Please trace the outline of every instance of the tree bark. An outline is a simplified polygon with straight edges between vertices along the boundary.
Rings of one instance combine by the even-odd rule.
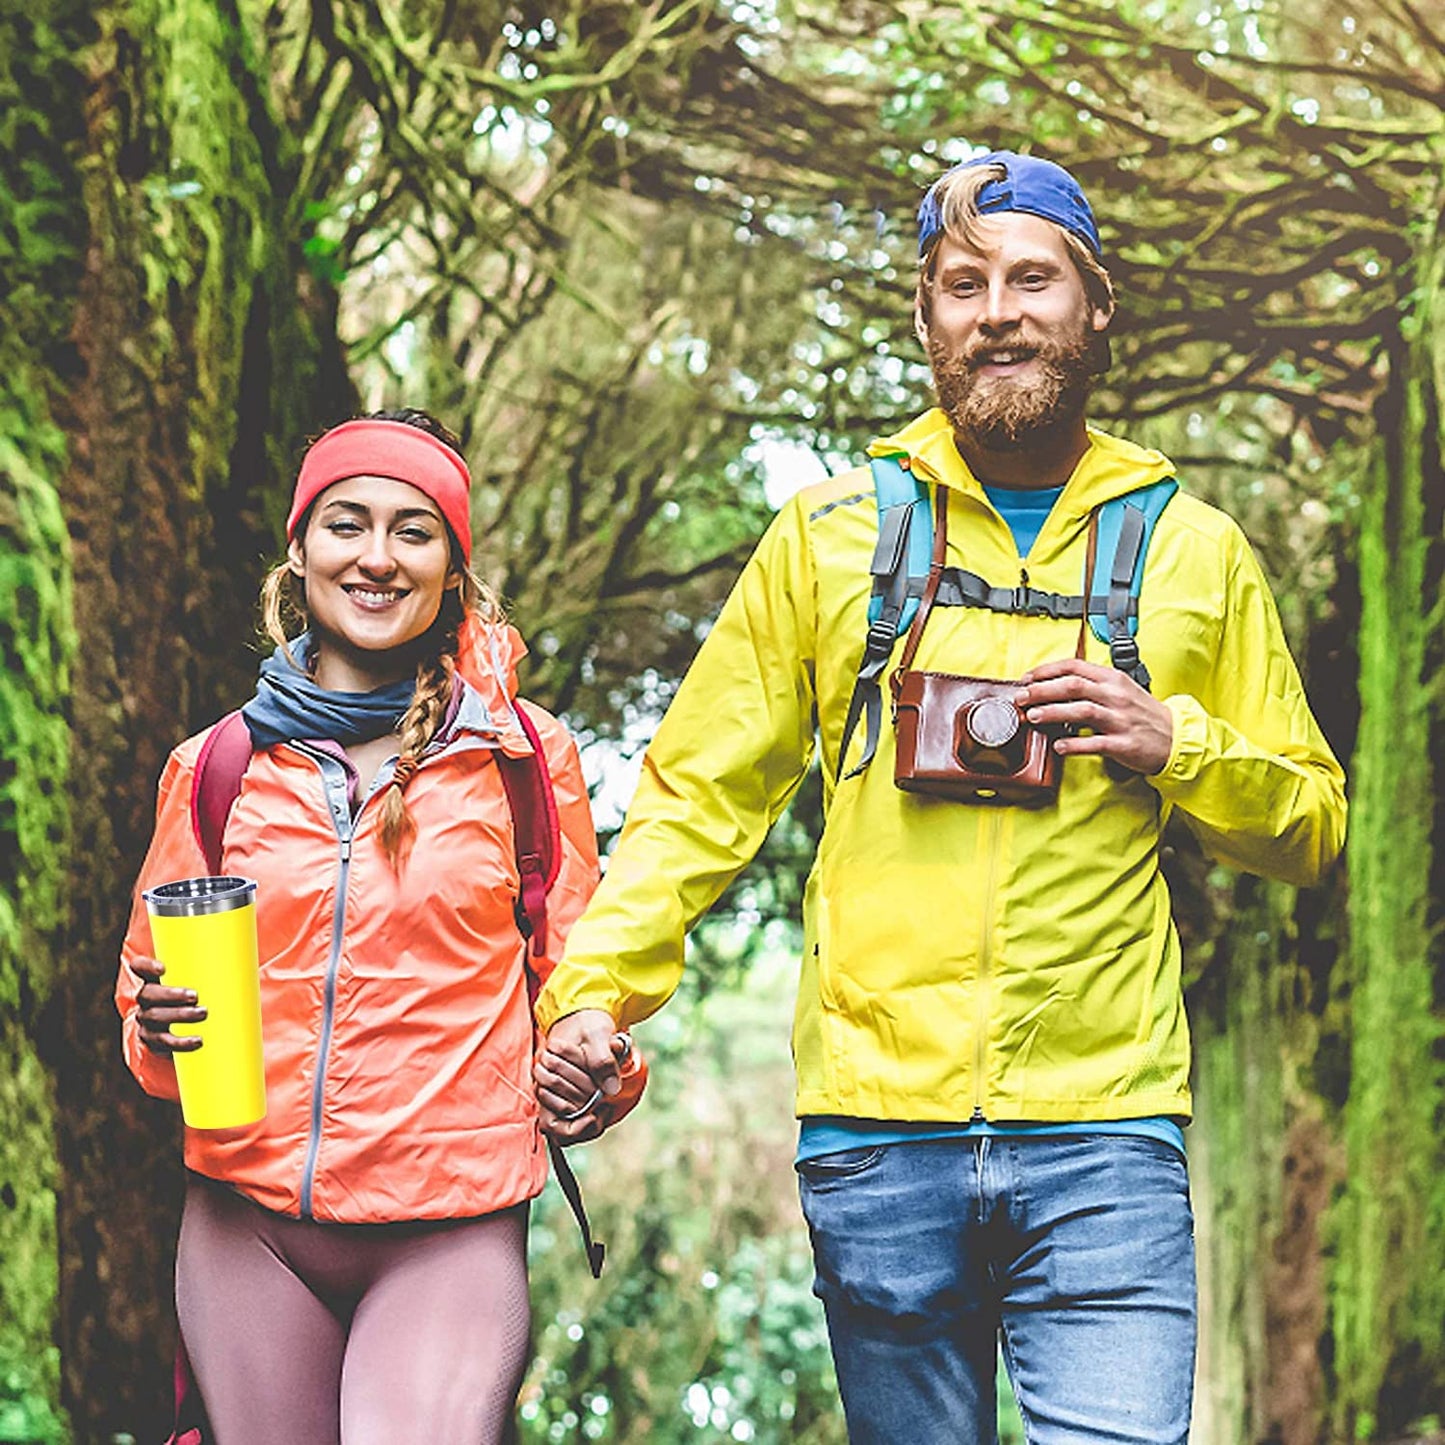
[[[1322,1219],[1343,1172],[1343,1159],[1327,1124],[1331,1106],[1316,1093],[1315,1075],[1322,1025],[1313,1008],[1318,908],[1302,908],[1293,889],[1247,877],[1237,879],[1227,932],[1217,942],[1213,964],[1189,995],[1195,1040],[1196,1117],[1189,1142],[1195,1204],[1202,1318],[1194,1438],[1217,1445],[1270,1441],[1283,1445],[1315,1445],[1326,1410],[1326,1381],[1319,1347],[1327,1326],[1327,1269]]]
[[[76,164],[79,74],[74,61],[89,32],[85,7],[74,0],[0,0],[0,93],[3,97],[5,143],[0,151],[0,458],[0,1120],[0,1399],[11,1422],[58,1439],[59,1368],[54,1329],[57,1302],[56,1193],[58,1183],[53,1092],[37,1041],[41,1012],[53,983],[55,933],[63,910],[67,829],[67,709],[73,649],[69,556],[56,483],[65,465],[65,439],[51,414],[67,362],[64,339],[75,301],[75,270],[85,231]]]
[[[290,159],[269,116],[240,15],[223,0],[137,0],[101,10],[84,137],[90,229],[72,335],[78,370],[59,415],[71,445],[61,492],[73,553],[78,678],[70,722],[72,838],[58,981],[45,1018],[45,1056],[55,1080],[61,1173],[59,1236],[63,1393],[79,1441],[107,1442],[119,1431],[156,1439],[168,1430],[169,1357],[174,1337],[171,1273],[182,1174],[176,1110],[144,1098],[121,1064],[111,993],[132,884],[151,831],[154,787],[169,746],[245,698],[254,672],[254,601],[263,559],[278,550],[277,523],[297,444],[318,419],[349,410],[350,396],[334,336],[334,297],[300,273],[300,247],[285,233]]]
[[[1378,437],[1364,491],[1360,539],[1360,732],[1353,760],[1350,844],[1350,1089],[1344,1119],[1349,1178],[1333,1224],[1337,1256],[1333,1284],[1337,1427],[1347,1439],[1400,1430],[1438,1405],[1444,1385],[1445,1282],[1436,1264],[1445,1250],[1445,1196],[1439,1128],[1445,1106],[1440,1053],[1438,897],[1432,899],[1433,851],[1440,819],[1431,752],[1432,714],[1439,704],[1438,666],[1443,629],[1439,575],[1445,472],[1442,468],[1441,384],[1445,377],[1445,324],[1438,293],[1445,276],[1445,245],[1433,222],[1419,242],[1418,278],[1400,339],[1390,350],[1390,380],[1376,413]]]

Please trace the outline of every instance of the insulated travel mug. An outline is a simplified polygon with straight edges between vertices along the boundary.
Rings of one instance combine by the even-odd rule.
[[[196,1035],[204,1041],[198,1050],[173,1054],[186,1124],[199,1129],[225,1129],[256,1123],[266,1114],[254,881],[234,876],[190,878],[164,884],[144,892],[156,956],[165,967],[164,984],[194,990],[208,1017],[202,1022],[172,1025],[177,1036]]]

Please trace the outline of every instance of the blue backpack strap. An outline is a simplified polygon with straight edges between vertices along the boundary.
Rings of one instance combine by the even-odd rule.
[[[868,614],[870,623],[882,620],[894,604],[900,607],[895,626],[895,638],[907,631],[913,619],[931,564],[932,520],[929,488],[913,474],[907,457],[894,455],[870,459],[879,525],[879,539],[872,563],[873,589]],[[901,603],[896,593],[901,580]]]
[[[889,662],[896,639],[910,625],[931,565],[932,513],[928,487],[911,473],[906,456],[892,455],[871,459],[878,518],[878,539],[870,569],[873,579],[864,652],[850,702],[838,756],[840,773],[859,717],[865,718],[865,745],[859,763],[844,776],[850,779],[865,770],[875,754],[881,726],[882,701],[880,679]]]
[[[1135,637],[1138,624],[1138,602],[1145,559],[1156,522],[1179,487],[1176,478],[1167,477],[1104,503],[1097,511],[1093,575],[1084,579],[1088,622],[1095,636],[1109,646],[1112,664],[1148,690],[1151,678],[1140,656]]]

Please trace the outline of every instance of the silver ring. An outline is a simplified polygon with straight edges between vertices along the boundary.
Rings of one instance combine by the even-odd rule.
[[[597,1088],[592,1096],[582,1106],[571,1112],[558,1115],[559,1120],[567,1122],[574,1121],[588,1114],[603,1097],[602,1089]]]

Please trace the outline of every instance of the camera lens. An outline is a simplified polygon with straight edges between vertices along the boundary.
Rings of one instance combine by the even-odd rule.
[[[1009,743],[1019,731],[1021,720],[1017,709],[1011,701],[1000,697],[987,697],[976,702],[969,708],[966,719],[968,734],[982,747],[999,750]]]

